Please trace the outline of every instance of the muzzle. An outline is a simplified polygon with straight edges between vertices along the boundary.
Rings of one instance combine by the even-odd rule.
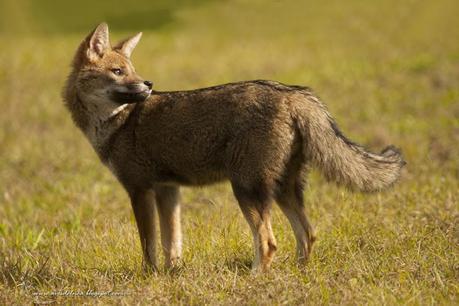
[[[112,99],[116,102],[121,104],[130,103],[143,102],[151,95],[153,83],[150,81],[145,81],[142,83],[135,83],[129,84],[122,86],[117,87],[112,94]]]

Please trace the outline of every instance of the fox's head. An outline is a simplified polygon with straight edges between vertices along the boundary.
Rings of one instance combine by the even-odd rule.
[[[87,36],[78,49],[73,62],[73,71],[70,82],[73,83],[74,89],[78,96],[91,111],[99,112],[103,110],[109,110],[122,104],[145,101],[151,93],[152,82],[146,81],[137,74],[130,60],[131,53],[141,38],[142,33],[126,39],[112,47],[109,41],[109,35],[107,23],[102,23],[92,32]]]

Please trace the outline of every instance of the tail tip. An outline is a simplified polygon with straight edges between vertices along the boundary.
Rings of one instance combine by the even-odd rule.
[[[406,165],[407,164],[403,157],[401,150],[397,147],[393,145],[389,145],[381,151],[381,155],[385,156],[385,157],[393,159],[398,161],[402,167]]]

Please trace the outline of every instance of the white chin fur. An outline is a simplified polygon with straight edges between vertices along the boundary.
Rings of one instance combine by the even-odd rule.
[[[128,103],[124,103],[126,104],[123,104],[119,106],[111,112],[110,117],[117,115],[118,113],[125,109],[128,105]]]
[[[125,86],[117,86],[115,89],[115,91],[122,93],[129,93],[133,91],[129,89]],[[147,86],[143,84],[138,84],[140,85],[137,85],[139,89],[142,89],[139,92],[149,91],[147,92],[151,93],[151,91]]]

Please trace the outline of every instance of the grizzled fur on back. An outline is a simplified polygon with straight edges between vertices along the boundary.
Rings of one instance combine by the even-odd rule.
[[[303,262],[308,258],[315,236],[303,208],[304,178],[309,167],[317,167],[327,179],[354,190],[369,192],[383,190],[396,182],[404,162],[399,150],[391,145],[378,154],[367,151],[344,136],[322,102],[306,87],[285,85],[277,82],[260,80],[233,83],[195,90],[166,92],[152,91],[152,83],[138,76],[129,58],[133,49],[140,39],[141,33],[112,47],[109,42],[107,24],[101,24],[83,41],[77,51],[64,93],[64,100],[77,126],[83,131],[104,164],[108,166],[129,194],[136,219],[146,264],[155,267],[155,206],[159,212],[163,247],[166,257],[166,265],[173,265],[181,255],[180,208],[178,200],[179,185],[198,186],[229,179],[240,207],[253,233],[255,249],[254,268],[266,270],[269,266],[277,247],[269,217],[271,202],[275,199],[289,220],[296,237],[298,259]]]

